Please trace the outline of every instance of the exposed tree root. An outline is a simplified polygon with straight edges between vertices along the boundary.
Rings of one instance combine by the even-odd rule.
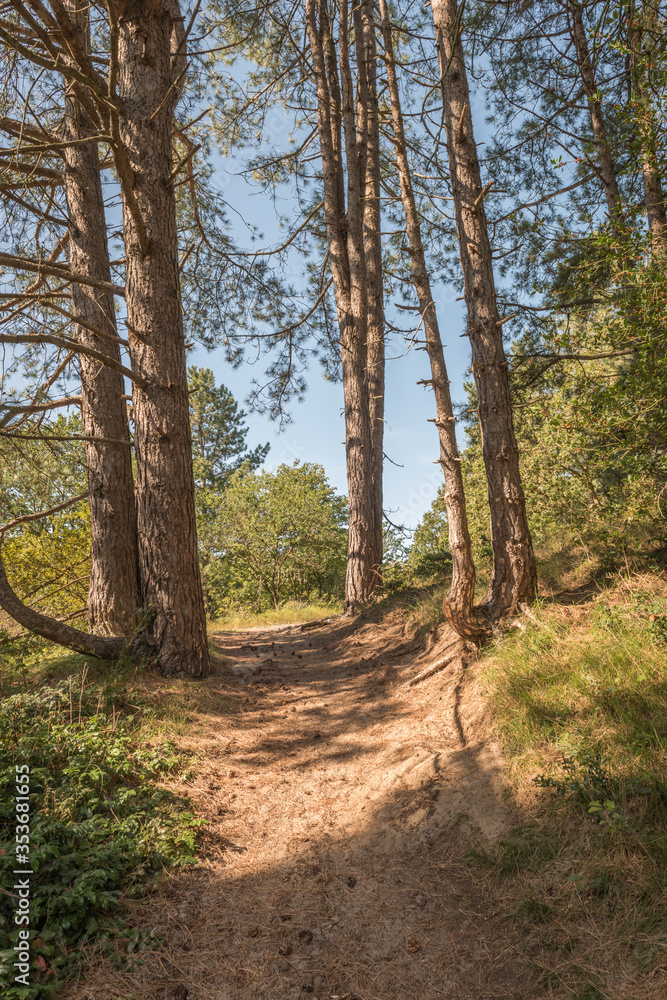
[[[294,627],[300,632],[333,623],[347,616],[343,613],[328,617],[311,620],[300,624]]]
[[[465,643],[458,638],[444,648],[452,651],[439,659],[412,678],[403,685],[405,687],[411,687],[441,671],[457,658],[462,657],[466,650]]]

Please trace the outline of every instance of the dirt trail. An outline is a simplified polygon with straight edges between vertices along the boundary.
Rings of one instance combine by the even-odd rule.
[[[213,640],[221,656],[208,686],[235,699],[238,712],[209,716],[196,733],[196,774],[185,790],[208,820],[202,866],[169,879],[137,912],[136,921],[167,937],[167,946],[146,954],[146,964],[132,974],[112,972],[103,962],[71,996],[142,1000],[330,1000],[429,1000],[433,998],[522,998],[526,969],[510,923],[491,909],[480,881],[464,859],[471,840],[498,837],[509,824],[501,795],[503,763],[497,746],[485,740],[484,708],[471,676],[462,674],[460,663],[412,688],[404,684],[438,656],[438,646],[426,652],[406,631],[401,612],[374,623],[339,619],[304,630],[297,627],[217,634]]]

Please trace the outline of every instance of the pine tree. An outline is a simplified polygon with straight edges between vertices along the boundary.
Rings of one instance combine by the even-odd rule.
[[[224,488],[232,474],[244,466],[251,472],[260,466],[269,452],[270,444],[259,445],[250,451],[246,442],[248,429],[244,422],[246,414],[238,405],[230,390],[224,385],[216,386],[214,373],[209,369],[190,366],[188,372],[189,408],[192,439],[194,476],[196,486],[200,489],[220,490]]]

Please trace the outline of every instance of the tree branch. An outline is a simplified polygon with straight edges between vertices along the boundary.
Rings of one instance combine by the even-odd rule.
[[[88,492],[84,492],[74,496],[63,502],[47,510],[31,514],[21,516],[9,522],[4,525],[0,526],[0,543],[5,532],[19,525],[47,517],[59,512],[88,497]]]
[[[114,359],[100,352],[85,346],[73,340],[50,335],[15,335],[1,334],[0,343],[21,344],[48,344],[94,358],[113,370],[117,371],[141,387],[146,387],[148,383],[146,379],[136,374],[130,369]]]
[[[31,632],[74,651],[104,659],[117,659],[130,643],[127,637],[103,637],[82,632],[62,622],[44,615],[26,606],[15,594],[8,581],[2,559],[0,554],[0,607],[16,622]]]
[[[81,402],[81,395],[76,395],[52,401],[47,401],[43,403],[0,407],[0,412],[4,412],[5,416],[0,419],[0,429],[4,428],[14,415],[36,413],[61,407],[77,404]]]
[[[70,282],[97,288],[125,298],[125,289],[111,282],[108,282],[72,272],[67,265],[58,265],[44,261],[29,260],[22,257],[0,252],[0,266],[12,267],[41,275],[51,275]]]

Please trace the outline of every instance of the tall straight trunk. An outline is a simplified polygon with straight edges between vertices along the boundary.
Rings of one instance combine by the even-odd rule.
[[[133,387],[133,399],[137,472],[137,515],[142,602],[153,618],[148,629],[156,648],[161,671],[167,675],[183,672],[195,678],[207,675],[210,666],[203,599],[198,559],[184,331],[180,297],[175,198],[171,182],[173,113],[178,96],[177,82],[184,52],[173,66],[172,42],[180,23],[177,3],[157,2],[149,4],[128,4],[118,22],[118,91],[120,102],[120,141],[127,156],[132,199],[124,193],[123,212],[127,265],[127,325],[133,369],[147,380],[146,388]]]
[[[421,234],[421,226],[415,198],[405,136],[387,0],[380,0],[382,30],[397,170],[399,176],[413,280],[418,300],[432,377],[423,383],[432,386],[436,407],[436,423],[440,448],[440,462],[445,480],[445,502],[447,514],[449,543],[453,562],[452,582],[443,604],[444,613],[453,628],[462,636],[476,638],[485,633],[487,627],[485,619],[473,606],[476,576],[467,517],[464,484],[455,430],[455,421],[443,348]]]
[[[661,175],[658,165],[654,143],[648,141],[643,149],[642,161],[641,165],[644,188],[644,196],[648,227],[652,235],[659,241],[664,241],[667,231],[667,213],[665,207],[665,196],[663,192]]]
[[[644,49],[644,20],[655,22],[655,14],[649,4],[644,10],[632,0],[628,5],[628,38],[630,53],[632,93],[637,129],[640,141],[640,162],[644,191],[644,197],[648,229],[656,242],[664,243],[667,233],[667,213],[657,152],[655,120],[647,87],[646,75],[652,55]]]
[[[459,9],[456,0],[431,0],[440,66],[448,154],[468,321],[467,331],[472,349],[472,369],[475,381],[482,450],[489,492],[493,557],[493,576],[484,607],[491,621],[495,621],[514,611],[519,604],[532,601],[536,593],[537,574],[520,475],[518,450],[513,427],[508,379],[508,364],[503,347],[502,326],[497,306],[492,264],[492,256],[486,220],[483,189],[471,114],[469,91],[461,38]]]
[[[346,240],[349,275],[349,293],[344,297],[350,302],[341,329],[341,347],[343,358],[343,382],[348,386],[345,404],[350,524],[345,603],[349,610],[369,600],[376,584],[374,560],[376,556],[373,535],[376,519],[374,504],[372,445],[368,375],[368,310],[367,281],[363,224],[363,197],[365,189],[365,176],[361,168],[356,129],[354,90],[349,55],[348,0],[339,0],[339,56],[341,87],[341,110],[347,186]]]
[[[349,518],[348,549],[344,605],[349,611],[368,601],[377,585],[373,540],[377,517],[375,513],[368,374],[367,317],[368,307],[362,200],[366,179],[361,173],[356,130],[353,89],[348,50],[347,0],[339,0],[340,44],[336,54],[325,0],[306,0],[306,24],[317,91],[318,127],[323,171],[324,209],[339,327],[345,407],[346,449]]]
[[[85,449],[89,491],[91,534],[91,572],[88,599],[88,625],[94,633],[129,636],[137,627],[136,613],[140,604],[135,506],[129,432],[122,375],[83,354],[80,358],[82,422],[87,439]],[[90,142],[65,148],[63,175],[68,208],[70,261],[73,272],[111,283],[106,223],[97,142]],[[121,362],[113,299],[110,293],[86,285],[72,284],[73,311],[82,320],[75,328],[75,338],[82,344]],[[64,141],[80,140],[96,131],[69,85],[65,93]],[[88,50],[87,10],[78,2],[67,4],[81,44]]]
[[[377,86],[377,64],[376,28],[373,0],[362,0],[354,9],[358,78],[358,142],[362,155],[361,162],[364,181],[363,212],[363,228],[367,291],[367,362],[373,485],[373,507],[374,521],[372,533],[373,565],[380,584],[383,553],[383,475],[384,441],[385,354],[380,185],[380,140]]]
[[[622,222],[622,211],[615,167],[609,143],[592,61],[583,19],[583,8],[578,2],[569,2],[569,11],[572,19],[571,30],[582,80],[586,92],[600,176],[603,186],[609,217],[616,232]]]

